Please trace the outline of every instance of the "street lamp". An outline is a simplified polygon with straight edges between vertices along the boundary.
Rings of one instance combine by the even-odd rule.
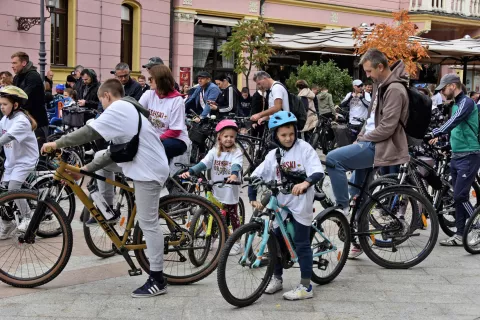
[[[51,17],[52,12],[55,8],[56,0],[47,0],[47,4],[45,6],[45,0],[40,0],[40,17],[17,17],[16,19],[18,23],[17,29],[23,31],[27,31],[31,28],[36,25],[40,25],[41,29],[40,36],[39,62],[40,70],[40,74],[43,81],[45,77],[46,56],[45,45],[45,31],[44,24],[47,19]],[[45,7],[49,13],[49,17],[45,17],[44,13]]]

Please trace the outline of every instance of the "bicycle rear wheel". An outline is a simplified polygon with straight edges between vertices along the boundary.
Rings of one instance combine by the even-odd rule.
[[[463,243],[465,250],[471,254],[480,254],[480,208],[477,208],[466,224],[465,229],[463,236]]]
[[[70,257],[73,244],[73,236],[71,227],[64,212],[58,204],[48,197],[45,201],[46,208],[44,212],[40,212],[41,215],[51,215],[51,219],[47,222],[51,225],[55,224],[54,228],[59,230],[60,237],[52,238],[47,238],[35,237],[34,242],[29,244],[20,242],[19,238],[24,234],[16,229],[15,229],[10,239],[0,240],[0,281],[16,287],[31,288],[39,286],[49,282],[56,278],[62,271],[66,265]],[[38,193],[30,190],[14,190],[0,195],[0,210],[16,210],[15,200],[25,200],[30,203],[34,203],[35,208],[38,204]],[[48,223],[43,220],[40,225]]]
[[[433,249],[437,241],[439,229],[437,215],[429,200],[419,193],[406,186],[392,186],[379,191],[374,196],[375,200],[371,198],[366,201],[360,212],[358,227],[360,245],[368,257],[375,263],[385,268],[406,269],[414,266],[426,259]],[[417,203],[423,207],[423,212],[430,217],[430,224],[425,228],[420,216],[415,217],[415,211],[411,203]],[[381,224],[382,229],[371,223],[371,215],[375,215],[375,222]],[[395,218],[388,214],[393,214]]]
[[[264,226],[260,223],[256,222],[252,222],[241,227],[234,232],[226,242],[224,250],[222,250],[217,273],[217,281],[221,294],[228,303],[237,307],[244,307],[250,305],[260,298],[260,297],[266,289],[273,275],[275,259],[272,258],[275,249],[274,236],[270,236],[262,258],[262,263],[257,267],[253,267],[253,263],[258,259],[251,254],[247,254],[243,259],[243,254],[235,256],[230,254],[233,246],[237,243],[245,243],[251,234],[253,238],[250,252],[256,252],[260,249],[260,245]]]
[[[348,221],[342,212],[332,211],[324,216],[319,220],[313,221],[311,232],[311,245],[314,256],[313,261],[313,271],[311,280],[315,283],[322,285],[330,282],[336,278],[342,270],[347,260],[350,247],[350,226]],[[315,255],[321,254],[319,257]]]
[[[188,194],[178,195],[169,195],[161,198],[159,207],[160,217],[160,221],[165,241],[169,245],[165,245],[163,274],[165,275],[169,284],[190,284],[201,280],[209,275],[216,269],[221,251],[224,247],[227,235],[227,230],[225,222],[218,208],[203,198],[199,196]],[[212,221],[211,229],[217,243],[204,260],[202,265],[198,266],[189,259],[189,252],[196,251],[203,252],[207,249],[206,245],[197,245],[189,231],[190,223],[189,217],[193,217],[198,210],[202,211],[203,215],[207,220],[211,217]],[[147,249],[135,250],[135,255],[140,265],[145,272],[149,273],[148,247]],[[136,245],[145,243],[143,233],[138,223],[137,223],[134,230],[133,241]],[[174,221],[174,223],[167,222],[162,216],[162,212]]]

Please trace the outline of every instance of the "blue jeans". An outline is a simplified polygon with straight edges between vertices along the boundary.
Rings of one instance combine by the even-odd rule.
[[[295,219],[291,219],[294,227],[295,236],[293,240],[294,244],[295,250],[298,256],[298,262],[300,266],[301,275],[301,279],[311,279],[313,270],[313,255],[312,250],[310,244],[310,235],[311,227],[300,224]],[[280,228],[275,228],[274,231],[280,245],[282,252],[287,252],[288,250],[286,247]],[[274,274],[276,278],[280,278],[283,274],[283,267],[281,263],[276,263],[274,267]]]
[[[468,218],[472,215],[474,210],[472,205],[469,200],[470,196],[470,190],[479,168],[480,164],[480,154],[471,154],[460,158],[455,158],[451,160],[451,171],[452,183],[454,190],[454,195],[453,195],[456,213],[455,220],[457,229],[456,234],[459,236],[463,236],[466,222]]]
[[[328,164],[336,167],[333,168],[326,167],[330,178],[334,195],[335,196],[337,205],[346,208],[349,206],[349,192],[350,190],[351,195],[358,193],[358,189],[351,187],[349,191],[348,182],[346,172],[356,170],[352,176],[352,182],[357,185],[362,185],[367,173],[366,169],[370,169],[374,166],[375,144],[371,142],[358,142],[358,143],[342,147],[329,152],[326,158],[327,165]]]
[[[380,167],[380,173],[381,175],[394,174],[392,173],[398,174],[400,171],[400,165],[395,165],[391,166],[388,166]]]
[[[181,140],[173,138],[169,138],[161,141],[165,149],[165,151],[167,158],[169,162],[174,157],[181,155],[186,152],[187,148],[187,145]]]

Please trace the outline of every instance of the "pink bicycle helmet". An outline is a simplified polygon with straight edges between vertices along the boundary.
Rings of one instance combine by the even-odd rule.
[[[235,130],[236,131],[238,131],[238,127],[234,120],[226,119],[219,122],[216,127],[215,130],[217,133],[221,131],[226,128],[231,128]]]

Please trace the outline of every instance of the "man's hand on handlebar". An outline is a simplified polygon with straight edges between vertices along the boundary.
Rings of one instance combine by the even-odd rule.
[[[48,143],[44,143],[41,149],[41,154],[46,154],[51,152],[57,149],[57,146],[56,142],[46,142]]]

